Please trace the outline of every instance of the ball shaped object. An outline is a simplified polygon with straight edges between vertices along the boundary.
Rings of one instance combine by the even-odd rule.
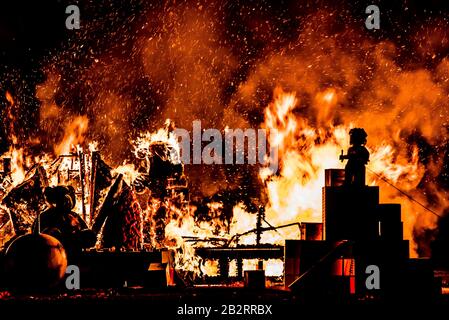
[[[47,289],[55,286],[63,280],[67,266],[67,257],[63,246],[59,240],[47,234],[28,234],[19,237],[10,244],[5,253],[5,270],[8,286],[15,289]]]

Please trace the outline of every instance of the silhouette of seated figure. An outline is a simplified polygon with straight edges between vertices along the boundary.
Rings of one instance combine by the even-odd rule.
[[[364,129],[360,128],[354,128],[349,131],[350,139],[350,144],[351,146],[348,150],[347,155],[343,155],[343,150],[340,156],[341,161],[347,159],[348,161],[345,167],[345,185],[360,186],[365,186],[365,166],[369,161],[369,151],[365,147],[367,140],[367,135]]]
[[[93,232],[89,230],[83,219],[76,213],[72,211],[76,203],[75,190],[70,186],[58,186],[54,187],[47,187],[44,192],[46,200],[50,205],[50,208],[41,213],[39,217],[35,221],[33,225],[33,232],[39,231],[43,233],[53,236],[61,242],[66,250],[68,255],[81,251],[82,248],[87,248],[95,245],[96,238]]]

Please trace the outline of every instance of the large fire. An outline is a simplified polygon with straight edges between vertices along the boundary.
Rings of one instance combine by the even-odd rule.
[[[370,185],[382,185],[381,202],[399,202],[403,205],[404,238],[412,240],[423,230],[436,228],[437,219],[410,198],[440,213],[447,205],[444,192],[434,179],[442,168],[441,160],[419,155],[422,143],[435,148],[444,142],[449,71],[449,59],[443,58],[433,70],[418,67],[405,69],[394,57],[399,49],[387,41],[358,43],[359,35],[347,25],[341,32],[327,27],[335,17],[319,12],[309,17],[297,39],[284,44],[273,41],[274,51],[270,47],[245,70],[243,81],[232,79],[234,72],[241,71],[235,53],[221,41],[220,24],[202,5],[201,9],[176,7],[159,15],[157,20],[166,27],[155,30],[146,23],[132,42],[132,59],[111,53],[100,55],[76,71],[80,79],[68,84],[66,66],[56,59],[45,68],[46,80],[38,86],[35,94],[40,103],[38,133],[31,139],[14,125],[21,102],[8,91],[6,95],[7,107],[4,120],[8,125],[9,150],[1,156],[12,159],[12,179],[2,188],[8,190],[24,181],[28,169],[39,163],[49,170],[58,155],[98,150],[112,167],[114,174],[122,174],[130,186],[142,173],[136,164],[140,153],[147,152],[152,144],[163,142],[179,152],[178,142],[172,133],[173,122],[164,123],[170,117],[178,127],[189,129],[193,120],[200,120],[211,127],[223,130],[227,127],[259,127],[277,133],[268,143],[278,148],[279,171],[273,173],[268,166],[254,166],[249,169],[186,165],[185,172],[194,197],[213,199],[206,204],[209,219],[197,219],[198,206],[176,194],[163,200],[157,199],[149,192],[141,196],[145,219],[151,227],[142,229],[154,247],[152,220],[161,205],[167,208],[163,246],[179,250],[175,258],[178,269],[197,273],[215,274],[218,268],[215,261],[202,261],[195,253],[195,247],[227,243],[232,246],[256,244],[255,233],[242,234],[255,228],[257,217],[244,203],[249,189],[255,189],[252,199],[265,208],[265,227],[307,222],[320,222],[322,214],[321,188],[324,184],[324,168],[343,168],[338,155],[348,147],[348,132],[353,127],[364,127],[368,133],[368,148],[371,154],[366,178]],[[260,243],[282,244],[285,239],[297,239],[301,236],[298,227],[294,226],[263,232]],[[213,198],[226,192],[237,194],[230,221],[222,218],[227,201]],[[267,274],[282,274],[278,261],[266,261]],[[140,97],[133,88],[152,91],[151,97]],[[411,241],[412,256],[421,253],[416,241]],[[67,159],[61,164],[70,172],[76,164]],[[74,92],[85,96],[81,102],[74,102]],[[255,268],[255,261],[246,261],[245,268]],[[83,104],[80,112],[72,112],[77,103]],[[60,56],[61,61],[70,57],[70,50]],[[266,35],[259,31],[254,36],[263,39]],[[240,186],[249,180],[247,189]],[[433,111],[426,115],[424,107]],[[151,109],[145,109],[145,104],[151,104]],[[59,180],[50,179],[52,185]]]
[[[342,164],[338,159],[339,152],[348,147],[347,134],[352,125],[339,125],[327,124],[322,128],[317,128],[310,125],[307,120],[295,115],[294,110],[301,105],[294,93],[285,92],[280,88],[275,88],[273,101],[265,108],[265,121],[263,126],[269,130],[276,130],[277,134],[269,144],[278,146],[279,172],[272,172],[266,167],[260,168],[260,178],[266,188],[260,192],[267,194],[266,219],[271,225],[282,225],[301,222],[321,222],[322,216],[321,190],[324,182],[324,168],[341,168]],[[180,209],[169,204],[170,209],[165,230],[166,234],[166,246],[180,252],[176,257],[176,267],[182,270],[213,275],[218,272],[217,265],[210,261],[204,262],[194,254],[197,241],[189,242],[185,239],[202,239],[217,238],[228,241],[254,228],[256,224],[256,215],[247,212],[242,204],[238,204],[234,207],[232,221],[229,227],[219,219],[197,222],[194,215],[196,207],[190,206]],[[423,174],[423,167],[419,164],[416,148],[409,158],[403,158],[395,148],[384,141],[369,148],[371,153],[368,178],[369,184],[374,185],[380,182],[380,176],[409,192],[419,183]],[[79,151],[84,140],[83,134],[87,131],[87,120],[79,116],[67,127],[63,140],[56,148],[63,154],[74,150]],[[141,133],[134,142],[136,158],[140,150],[147,150],[152,143],[164,142],[179,150],[178,141],[165,126],[154,133]],[[284,239],[299,239],[300,233],[297,226],[264,232],[260,243],[273,244],[283,244]],[[12,155],[13,171],[13,186],[24,180],[24,166],[25,160],[21,150],[12,149],[8,155]],[[125,163],[113,169],[113,173],[123,173],[130,184],[140,175],[134,164]],[[383,194],[384,198],[398,200],[408,208],[413,208],[413,204],[392,189]],[[327,106],[336,98],[331,88],[317,95],[317,101]],[[282,269],[276,261],[268,262],[266,262],[267,275],[282,275]],[[250,233],[238,238],[238,244],[250,245],[256,243],[256,233]],[[405,232],[410,238],[415,224],[414,217],[409,216],[406,220]],[[223,210],[223,203],[209,203],[209,215],[216,216],[213,212]],[[154,206],[159,206],[157,198],[147,208],[146,218],[151,220],[155,212]],[[40,158],[40,163],[48,167],[53,160],[52,156],[46,155]],[[255,268],[256,263],[248,260],[245,264],[247,268]],[[71,164],[64,159],[66,168]],[[428,226],[435,222],[430,220]]]

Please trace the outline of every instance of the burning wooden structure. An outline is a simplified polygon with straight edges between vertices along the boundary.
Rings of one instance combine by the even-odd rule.
[[[265,287],[265,270],[271,261],[279,261],[282,265],[282,276],[277,278],[287,289],[308,299],[328,296],[351,299],[373,296],[365,286],[367,265],[376,265],[382,270],[382,290],[376,291],[375,295],[378,299],[408,293],[412,296],[429,297],[435,294],[437,286],[428,261],[409,259],[409,242],[403,239],[401,216],[401,206],[397,204],[379,204],[379,187],[347,185],[343,183],[344,170],[328,169],[326,173],[325,185],[323,189],[323,223],[293,223],[274,227],[266,220],[264,207],[259,207],[254,214],[255,225],[246,231],[228,238],[207,238],[183,236],[183,241],[187,244],[193,243],[194,252],[188,252],[189,248],[172,248],[183,258],[198,259],[203,267],[210,261],[216,262],[216,270],[198,283],[228,284],[245,278],[249,287],[255,284],[251,274],[245,272],[244,261],[254,261],[256,269],[262,272],[258,288]],[[61,156],[46,169],[32,169],[31,181],[40,181],[39,187],[47,186],[50,180],[75,186],[79,203],[78,212],[100,237],[108,227],[105,223],[109,219],[113,221],[110,240],[99,239],[97,249],[85,250],[76,261],[85,272],[85,284],[94,287],[119,287],[124,285],[163,286],[176,284],[175,278],[185,284],[195,284],[195,279],[178,269],[178,277],[174,272],[180,265],[173,254],[165,248],[157,248],[145,242],[142,233],[143,223],[140,206],[131,186],[126,185],[122,172],[114,176],[95,150],[87,156],[81,151]],[[33,197],[39,198],[39,188],[30,193],[29,184],[23,182],[4,197],[14,211],[13,200],[35,206],[33,213],[40,207],[38,200],[31,201]],[[284,245],[265,244],[261,240],[265,232],[270,232],[289,227],[298,228],[302,237],[297,240],[286,240]],[[239,243],[239,238],[254,234],[255,243],[248,245]],[[170,188],[169,202],[176,198],[175,188]],[[410,277],[422,284],[410,286]],[[31,198],[25,199],[19,196],[24,194],[23,188]],[[13,221],[13,227],[26,227]],[[23,234],[25,230],[17,229],[17,234]],[[7,176],[9,171],[4,169],[3,178]],[[124,219],[118,216],[129,217],[131,223]],[[111,219],[110,212],[117,214]],[[129,238],[133,233],[137,238]],[[173,187],[173,179],[169,184]]]
[[[345,171],[341,169],[322,170],[313,160],[314,154],[312,147],[320,135],[305,125],[300,137],[290,129],[300,124],[285,116],[296,106],[296,96],[278,91],[274,101],[266,110],[266,126],[274,129],[281,123],[293,123],[280,129],[283,141],[274,140],[268,142],[284,144],[280,151],[285,157],[277,173],[270,171],[268,166],[260,168],[258,177],[262,183],[262,190],[234,198],[231,193],[194,201],[190,200],[190,189],[183,165],[175,161],[178,146],[170,124],[154,133],[143,134],[134,141],[133,161],[112,167],[108,166],[94,147],[90,149],[79,146],[64,147],[65,153],[38,161],[19,179],[10,179],[17,167],[12,168],[7,157],[1,175],[3,183],[0,230],[6,243],[28,232],[32,222],[46,206],[43,189],[48,186],[67,185],[74,187],[77,200],[76,211],[98,238],[95,246],[80,253],[76,261],[84,271],[87,279],[86,284],[93,287],[150,286],[156,285],[241,284],[243,279],[248,287],[264,288],[267,282],[299,295],[309,297],[344,297],[349,300],[374,296],[363,288],[367,265],[375,265],[385,271],[382,276],[388,284],[375,297],[393,296],[407,287],[406,275],[413,275],[423,284],[420,288],[430,297],[435,283],[427,260],[409,260],[409,242],[403,239],[403,227],[400,204],[380,204],[379,186],[344,184]],[[333,155],[340,144],[333,141],[341,138],[341,133],[336,129],[328,145],[318,147]],[[374,165],[383,165],[390,160],[380,149],[375,152]],[[324,180],[322,195],[316,192],[317,185],[320,189]],[[394,173],[408,170],[397,166]],[[316,217],[322,206],[322,215]],[[408,169],[415,170],[415,163]]]

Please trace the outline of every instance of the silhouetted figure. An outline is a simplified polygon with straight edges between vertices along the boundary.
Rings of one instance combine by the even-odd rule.
[[[140,174],[133,183],[133,185],[137,193],[143,193],[146,189],[150,189],[151,195],[150,199],[159,199],[159,206],[152,217],[153,229],[155,236],[156,247],[162,247],[165,239],[165,233],[166,221],[170,210],[166,205],[166,200],[170,199],[173,205],[175,201],[173,195],[174,190],[183,194],[187,199],[188,190],[186,186],[187,182],[185,178],[182,163],[175,161],[174,156],[176,152],[170,144],[163,142],[156,142],[151,144],[147,150],[140,150],[137,156],[140,160],[139,168]]]
[[[170,179],[179,180],[183,178],[183,165],[180,163],[174,163],[171,154],[173,151],[171,146],[164,142],[157,142],[151,144],[148,150],[142,150],[140,155],[137,156],[142,160],[139,166],[140,175],[137,178],[134,183],[134,187],[138,193],[144,192],[146,187],[152,191],[152,196],[161,199],[165,198],[169,195],[169,191],[167,188]]]
[[[50,235],[58,239],[63,245],[66,250],[68,255],[75,254],[83,248],[91,247],[95,244],[96,238],[93,232],[89,230],[83,219],[76,213],[72,211],[76,203],[75,191],[73,187],[59,186],[54,187],[47,187],[44,192],[46,201],[52,206],[40,214],[33,224],[33,229],[36,233],[38,227],[40,232]]]
[[[365,147],[367,140],[367,134],[363,128],[354,128],[349,131],[350,138],[350,142],[351,146],[348,150],[347,155],[343,155],[343,150],[340,156],[341,161],[347,159],[348,161],[345,167],[345,185],[365,186],[365,166],[369,160],[369,151]]]

